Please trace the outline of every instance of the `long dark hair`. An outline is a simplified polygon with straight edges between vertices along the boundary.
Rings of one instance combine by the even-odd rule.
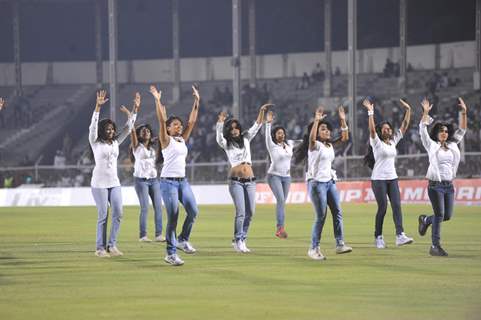
[[[303,137],[302,142],[302,143],[295,147],[293,152],[294,156],[294,162],[297,166],[298,165],[304,162],[307,157],[308,153],[309,145],[309,141],[310,133],[314,124],[314,122],[312,122],[307,126],[307,130]],[[318,128],[323,124],[325,124],[330,131],[332,132],[332,127],[331,123],[325,120],[321,120],[319,123]],[[317,131],[316,134],[316,140],[320,142],[320,139]],[[329,142],[333,142],[335,141],[331,141]]]
[[[149,140],[147,145],[147,149],[149,149],[154,146],[157,145],[158,147],[156,151],[156,164],[160,165],[159,158],[159,153],[160,145],[158,137],[155,135],[150,124],[143,124],[141,125],[140,125],[135,129],[137,138],[139,144],[143,144],[145,142],[141,136],[141,132],[143,128],[145,128],[150,131],[151,138]],[[133,152],[133,147],[134,146],[130,145],[129,150],[129,156],[132,163],[135,163],[135,158]]]
[[[447,142],[451,142],[455,141],[454,134],[455,132],[454,127],[452,124],[444,122],[437,122],[432,128],[429,134],[430,138],[435,141],[438,142],[438,134],[441,128],[443,127],[447,127],[448,131],[448,135]]]
[[[375,160],[372,146],[368,142],[368,147],[366,155],[364,157],[364,164],[368,166],[371,170],[373,169],[375,164]],[[392,124],[388,121],[383,121],[376,125],[376,133],[381,141],[382,141],[382,127],[387,124],[391,129],[393,132],[394,130]]]
[[[271,132],[271,136],[272,140],[275,144],[279,144],[276,139],[276,134],[278,130],[283,130],[285,137],[285,139],[283,140],[287,141],[287,134],[285,128],[281,126],[277,126],[273,128]]]
[[[109,124],[112,125],[115,133],[113,139],[114,140],[118,139],[117,131],[117,127],[115,123],[115,122],[110,119],[103,119],[98,122],[97,136],[97,142],[103,142],[103,143],[107,142],[107,138],[105,133],[105,129]]]
[[[228,147],[232,145],[242,149],[243,147],[244,149],[244,134],[242,130],[242,126],[241,125],[237,119],[231,119],[227,121],[226,121],[224,125],[223,131],[223,135],[227,142]],[[235,138],[232,136],[231,132],[232,126],[235,122],[237,128],[240,132],[240,133],[239,137]]]

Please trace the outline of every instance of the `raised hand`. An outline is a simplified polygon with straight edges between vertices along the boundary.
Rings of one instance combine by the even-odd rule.
[[[106,98],[107,94],[106,90],[99,90],[101,91],[97,91],[96,100],[96,105],[100,107],[101,106],[107,102],[110,99]]]
[[[265,104],[261,106],[259,111],[262,112],[268,111],[266,110],[270,107],[272,107],[275,105],[271,103],[266,103],[268,104]]]
[[[432,109],[433,105],[431,104],[430,103],[428,99],[426,98],[424,98],[421,103],[422,109],[423,107],[423,111],[425,114],[429,114],[429,111]]]
[[[192,85],[192,90],[193,90],[192,94],[194,97],[194,98],[197,102],[200,101],[200,96],[198,88],[196,84]]]
[[[315,121],[319,121],[323,119],[328,115],[324,114],[324,108],[323,106],[319,106],[315,112]]]
[[[402,99],[399,100],[402,106],[407,110],[411,110],[411,108],[409,104]]]
[[[369,111],[374,111],[374,104],[369,101],[368,99],[364,99],[362,105]]]
[[[266,121],[267,123],[271,123],[273,121],[274,117],[274,115],[272,111],[268,111],[266,115]]]
[[[131,117],[131,113],[128,109],[128,108],[123,105],[120,107],[120,111],[126,114],[129,119]]]
[[[4,99],[0,97],[0,110],[2,110],[2,108],[3,108],[5,104],[5,100]]]
[[[461,97],[458,97],[459,104],[458,105],[462,110],[463,113],[466,113],[467,111],[467,107],[464,101]]]
[[[139,111],[141,103],[141,97],[139,92],[136,92],[135,95],[134,102],[133,100],[134,104],[134,112],[138,113],[137,112]]]
[[[224,122],[226,119],[228,115],[227,114],[225,111],[223,111],[219,113],[218,118],[218,122]]]
[[[151,94],[152,94],[155,99],[160,101],[162,92],[157,90],[157,88],[153,85],[151,85],[149,90]]]
[[[342,105],[338,107],[338,113],[340,120],[344,120],[344,121],[346,120],[346,116],[344,107]]]

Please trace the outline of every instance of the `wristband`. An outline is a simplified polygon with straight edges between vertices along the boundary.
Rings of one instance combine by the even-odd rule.
[[[348,129],[348,126],[344,127],[341,127],[341,131],[348,131],[349,127]]]
[[[374,115],[374,111],[370,110],[370,112],[369,110],[367,114],[369,115],[367,116],[373,116]]]

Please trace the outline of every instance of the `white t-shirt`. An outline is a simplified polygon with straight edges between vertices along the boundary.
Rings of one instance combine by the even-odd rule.
[[[446,150],[444,148],[440,148],[437,154],[439,172],[441,180],[444,181],[451,181],[453,178],[454,156],[453,152],[450,149]]]
[[[260,125],[256,121],[254,124],[248,131],[244,133],[243,137],[244,147],[240,148],[233,145],[232,144],[228,146],[227,141],[223,135],[223,129],[224,123],[219,123],[219,121],[216,125],[216,140],[219,146],[225,150],[227,156],[232,168],[244,162],[250,164],[252,163],[251,156],[250,142],[255,136],[259,130],[262,126],[262,122]]]
[[[313,179],[320,182],[327,182],[332,179],[336,180],[337,178],[334,170],[332,170],[332,163],[335,157],[335,153],[332,144],[328,147],[323,143],[316,141],[314,150],[308,150],[308,171],[306,175],[308,179]]]
[[[148,149],[140,142],[135,150],[133,150],[133,154],[135,158],[134,171],[133,176],[139,178],[145,178],[149,179],[157,177],[156,160],[156,153],[155,149],[151,146],[152,148]]]
[[[382,141],[376,133],[375,138],[370,138],[370,144],[373,149],[373,151],[375,162],[374,167],[372,171],[371,180],[392,180],[398,178],[395,167],[395,160],[397,153],[396,146],[402,138],[403,136],[400,130],[398,129],[389,142],[389,144]]]
[[[170,177],[181,178],[185,177],[186,158],[188,153],[188,150],[184,140],[182,137],[170,137],[170,141],[168,146],[162,150],[162,154],[164,158],[163,166],[161,172],[161,177]]]
[[[268,174],[276,175],[286,177],[290,177],[290,171],[291,161],[293,154],[293,141],[289,140],[281,145],[278,144],[273,141],[271,135],[271,123],[266,123],[265,137],[266,141],[266,145],[271,161],[270,166],[268,170]]]

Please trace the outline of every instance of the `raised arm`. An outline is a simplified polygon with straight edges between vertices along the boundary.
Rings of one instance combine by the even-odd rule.
[[[270,150],[275,146],[275,142],[272,139],[271,132],[272,128],[272,124],[274,116],[272,111],[268,111],[266,115],[265,140],[267,149],[270,153]]]
[[[135,150],[137,148],[138,144],[138,138],[136,132],[135,127],[132,127],[131,131],[130,131],[132,147]],[[141,100],[140,93],[138,92],[136,92],[134,102],[133,112],[136,114],[140,111],[140,106]]]
[[[263,123],[264,119],[265,112],[266,112],[268,107],[273,106],[275,105],[269,103],[267,104],[265,104],[260,107],[258,116],[256,120],[256,123],[261,125]]]
[[[218,115],[218,120],[216,126],[216,140],[219,146],[222,148],[226,149],[227,147],[227,142],[223,135],[223,128],[225,120],[227,117],[227,113],[223,111]]]
[[[315,115],[314,122],[310,132],[309,139],[309,150],[315,150],[316,143],[317,139],[319,122],[324,118],[327,116],[323,113],[323,107],[320,107],[316,110]]]
[[[430,124],[430,120],[429,111],[432,109],[433,105],[426,99],[428,98],[424,98],[421,103],[423,111],[423,113],[419,128],[421,139],[423,146],[428,152],[432,143],[435,143],[430,137],[427,130],[427,126]]]
[[[0,98],[0,112],[2,110],[5,104],[5,100],[1,97]]]
[[[346,116],[345,111],[342,105],[338,107],[338,113],[340,121],[341,135],[341,142],[345,142],[349,140],[349,131],[346,120]]]
[[[195,126],[197,119],[200,102],[200,95],[198,90],[196,86],[194,84],[192,87],[194,100],[191,112],[189,116],[187,127],[185,129],[182,134],[184,140],[187,141],[189,138],[192,131]]]
[[[103,104],[105,104],[108,100],[108,98],[106,98],[107,94],[106,90],[101,90],[96,92],[96,104],[89,128],[89,142],[92,146],[95,143],[98,137],[98,123],[100,110]]]
[[[253,139],[260,129],[264,120],[264,116],[269,106],[273,106],[273,104],[265,104],[260,107],[258,116],[253,126],[246,131],[245,137],[250,141]]]
[[[467,107],[464,101],[461,97],[458,98],[459,104],[460,109],[461,107],[461,116],[459,126],[460,129],[465,130],[467,129]]]
[[[374,139],[376,135],[376,131],[374,117],[374,104],[369,101],[368,99],[364,99],[363,104],[363,106],[367,109],[368,113],[369,132],[372,139]]]
[[[405,113],[404,118],[401,125],[400,130],[403,136],[409,127],[411,115],[411,108],[409,104],[402,99],[400,99],[401,106],[402,105],[405,109]]]
[[[127,121],[122,131],[119,135],[117,139],[119,146],[128,137],[129,133],[133,130],[136,119],[137,113],[135,112],[136,108],[134,107],[133,109],[134,113],[131,113],[126,107],[122,105],[120,109],[127,117]]]
[[[150,91],[154,98],[155,103],[156,107],[156,112],[159,124],[159,139],[162,149],[164,149],[168,146],[170,142],[170,138],[167,132],[166,126],[166,122],[167,118],[166,113],[165,106],[162,105],[160,100],[161,98],[161,91],[158,91],[154,85],[150,86]]]

